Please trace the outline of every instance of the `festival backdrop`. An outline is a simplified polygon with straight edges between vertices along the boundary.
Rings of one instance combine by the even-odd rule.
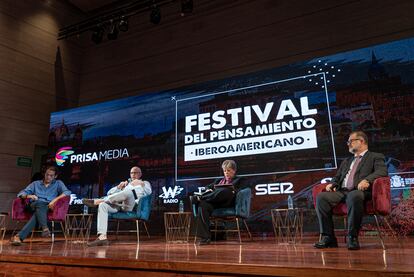
[[[188,210],[187,196],[222,175],[220,164],[227,159],[236,160],[239,173],[251,184],[253,195],[251,224],[269,221],[269,209],[286,206],[288,195],[292,196],[296,206],[312,208],[311,187],[334,176],[337,166],[349,155],[346,142],[351,130],[363,130],[369,135],[371,151],[384,153],[392,182],[392,196],[394,204],[409,196],[414,182],[414,37],[361,49],[345,52],[258,72],[160,92],[155,92],[52,113],[50,123],[48,163],[59,165],[60,177],[72,191],[71,205],[79,204],[81,198],[101,197],[113,186],[129,178],[129,168],[135,165],[142,167],[143,179],[151,182],[153,189],[153,218],[160,218],[164,211],[177,211],[179,200],[183,199]]]

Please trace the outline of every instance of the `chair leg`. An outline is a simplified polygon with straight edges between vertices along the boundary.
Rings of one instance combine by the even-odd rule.
[[[239,242],[240,243],[241,243],[241,239],[240,228],[239,219],[240,218],[236,217],[236,223],[238,232]]]
[[[218,227],[218,220],[212,220],[213,223],[214,221],[214,226],[215,230],[214,234],[215,238],[215,241],[217,241],[217,237]]]
[[[251,233],[245,219],[243,217],[243,221],[245,226],[248,233],[248,235],[251,241],[252,239],[253,241]]]
[[[141,243],[140,242],[139,237],[139,221],[137,218],[136,223],[136,228],[137,240],[137,244]]]
[[[150,240],[150,234],[149,234],[147,226],[145,221],[143,221],[144,227],[146,231],[148,239],[149,238]]]
[[[60,223],[60,227],[61,225],[62,232],[64,236],[65,242],[67,240],[66,231],[64,228],[63,222],[61,220]]]
[[[117,225],[116,236],[116,240],[118,240],[119,226],[120,222],[121,221],[117,220]]]
[[[397,238],[397,234],[392,227],[387,219],[386,215],[385,217],[384,215],[383,219],[387,226],[391,232],[391,235],[394,237],[392,238]]]
[[[14,226],[11,237],[13,238],[13,237],[16,232],[17,227],[20,223],[20,221],[17,221],[15,225]]]
[[[51,236],[52,240],[52,244],[55,240],[54,227],[54,221],[50,222],[52,223],[52,234]]]
[[[374,216],[375,220],[378,233],[381,243],[383,250],[386,250],[384,242],[382,236],[379,223],[378,218],[376,214],[374,214]]]
[[[344,229],[344,242],[346,245],[347,241],[347,217],[343,217]]]

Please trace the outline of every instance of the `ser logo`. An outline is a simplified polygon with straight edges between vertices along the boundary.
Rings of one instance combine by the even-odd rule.
[[[294,193],[293,188],[293,184],[289,182],[285,182],[281,183],[277,183],[261,184],[255,185],[256,195],[260,196],[261,195],[269,195],[288,194],[292,194]]]
[[[166,188],[165,185],[163,188],[162,186],[163,193],[159,195],[159,197],[164,199],[163,202],[166,203],[178,203],[178,199],[176,197],[182,192],[184,188],[179,186],[170,187]]]

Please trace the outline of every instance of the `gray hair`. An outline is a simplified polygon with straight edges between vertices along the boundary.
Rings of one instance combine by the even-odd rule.
[[[225,160],[222,164],[222,168],[225,169],[230,169],[228,168],[235,170],[233,171],[237,171],[237,165],[235,161],[233,160]]]

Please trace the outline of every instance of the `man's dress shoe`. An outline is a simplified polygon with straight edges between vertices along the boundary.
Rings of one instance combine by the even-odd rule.
[[[201,239],[198,243],[198,245],[207,245],[211,243],[211,240],[207,238],[205,239]]]
[[[91,247],[98,246],[105,246],[109,245],[109,243],[108,239],[100,240],[99,238],[94,241],[87,243],[87,246]]]
[[[349,250],[358,250],[360,249],[359,240],[358,242],[358,237],[354,236],[348,236],[347,246]]]
[[[338,246],[337,240],[336,237],[326,236],[322,236],[321,240],[313,245],[315,246],[314,247],[319,249],[328,248],[337,248]]]
[[[93,199],[88,199],[84,198],[83,200],[82,198],[82,203],[87,206],[91,208],[95,208],[97,205],[95,204]]]

